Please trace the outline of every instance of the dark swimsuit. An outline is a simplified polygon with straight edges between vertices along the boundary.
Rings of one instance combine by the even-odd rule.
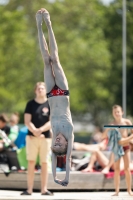
[[[47,98],[55,96],[69,96],[69,90],[64,90],[60,89],[55,83],[55,85],[52,90],[48,93],[47,94]]]
[[[130,146],[128,144],[127,146],[123,146],[123,148],[124,152],[128,150],[129,148],[130,150]]]

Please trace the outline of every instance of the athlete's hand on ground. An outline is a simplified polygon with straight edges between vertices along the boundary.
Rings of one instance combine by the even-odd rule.
[[[64,186],[67,186],[69,182],[68,180],[62,180],[61,182],[63,183],[60,185]]]
[[[63,186],[67,186],[68,185],[68,181],[66,180],[62,180],[62,181],[58,179],[53,180],[58,184],[59,184]]]
[[[43,18],[42,17],[42,11],[40,10],[38,10],[36,14],[36,18],[37,24],[42,25]]]

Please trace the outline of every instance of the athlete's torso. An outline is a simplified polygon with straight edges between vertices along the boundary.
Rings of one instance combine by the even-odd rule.
[[[112,124],[114,125],[129,125],[128,121],[130,121],[124,118],[122,118],[121,122],[118,124],[117,124],[114,120]],[[126,138],[128,135],[128,129],[124,128],[126,129],[119,129],[119,131],[121,134],[122,138]]]
[[[70,111],[69,102],[69,96],[54,96],[50,98],[48,98],[48,100],[50,107],[50,112],[51,110],[50,117],[51,125],[53,133],[56,137],[59,133],[62,133],[66,138],[66,139],[72,135],[73,133],[73,125]]]

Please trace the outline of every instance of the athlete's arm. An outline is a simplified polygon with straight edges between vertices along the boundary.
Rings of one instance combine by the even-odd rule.
[[[133,138],[133,134],[132,134],[131,135],[125,138],[122,138],[119,142],[120,145],[123,146],[130,142]],[[126,120],[126,124],[128,125],[132,125],[131,121],[130,120]],[[133,133],[133,129],[131,129],[131,132]]]
[[[65,182],[66,180],[69,184],[69,177],[71,166],[71,154],[73,146],[74,137],[72,134],[72,136],[68,141],[67,153],[66,158],[66,173]]]
[[[56,183],[62,185],[63,186],[67,186],[69,182],[69,177],[71,166],[71,153],[73,145],[74,136],[72,136],[68,141],[67,153],[66,158],[66,175],[64,180],[60,180],[56,178],[56,174],[56,173],[52,175],[55,177],[55,179],[54,179]],[[53,171],[55,169],[54,162],[53,165],[52,164],[53,167]],[[53,161],[55,159],[52,159],[52,163]]]
[[[126,124],[127,122],[127,125],[133,125],[131,121],[129,120],[127,120]],[[133,133],[133,129],[130,129],[131,133]]]
[[[119,145],[123,146],[130,142],[133,138],[133,134],[131,134],[131,135],[125,138],[123,138],[120,140],[119,141]]]
[[[108,134],[107,133],[112,129],[114,128],[106,128],[102,135],[102,140],[103,140],[107,138],[108,138]],[[112,122],[108,125],[113,125],[113,122]]]
[[[52,171],[54,180],[56,180],[56,171],[57,161],[57,157],[52,151]]]
[[[57,179],[56,174],[57,158],[57,157],[52,151],[52,172],[54,180],[55,181]],[[52,139],[52,148],[54,144],[54,143],[56,136],[55,138],[55,134],[53,134]]]

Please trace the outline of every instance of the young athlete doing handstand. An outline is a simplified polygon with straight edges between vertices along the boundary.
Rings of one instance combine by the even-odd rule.
[[[52,169],[54,180],[57,183],[63,186],[67,186],[69,182],[69,175],[71,163],[71,153],[73,145],[74,136],[73,135],[73,126],[70,109],[69,104],[69,96],[68,83],[65,75],[59,60],[58,52],[58,48],[56,42],[53,30],[51,25],[50,16],[47,10],[43,8],[37,11],[36,17],[38,32],[39,42],[40,48],[44,63],[45,67],[44,68],[44,77],[46,85],[47,96],[50,107],[50,118],[52,130],[53,132],[52,145],[51,150],[52,148]],[[57,156],[61,156],[62,155],[66,155],[66,175],[64,180],[61,180],[57,179],[56,174]],[[44,20],[48,30],[49,39],[49,43],[50,53],[49,52],[45,37],[44,36],[42,29],[42,24],[43,20]]]

